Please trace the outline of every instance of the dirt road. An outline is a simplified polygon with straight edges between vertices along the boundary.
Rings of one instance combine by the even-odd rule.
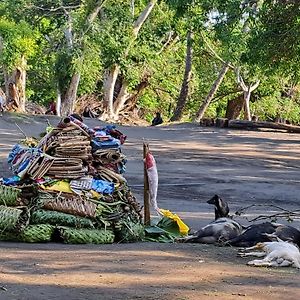
[[[247,260],[237,257],[237,248],[222,248],[204,245],[143,243],[96,246],[92,245],[27,244],[1,243],[1,252],[0,299],[167,299],[181,300],[186,299],[297,299],[300,294],[300,271],[290,268],[277,269],[255,268],[244,265]],[[142,139],[148,141],[157,161],[160,182],[158,194],[159,206],[179,214],[192,229],[196,229],[213,219],[213,209],[205,202],[216,193],[228,201],[232,212],[247,205],[256,204],[275,204],[291,210],[299,208],[300,184],[299,186],[300,164],[299,135],[282,133],[225,130],[213,128],[203,128],[193,124],[177,124],[177,125],[157,127],[118,127],[121,131],[128,135],[128,140],[122,149],[128,159],[126,176],[137,198],[142,201],[143,168],[142,161]],[[0,118],[0,176],[9,175],[5,161],[8,151],[22,136],[15,124],[16,121],[27,135],[37,135],[44,130],[46,124],[44,116],[34,118],[6,115]],[[258,207],[249,211],[249,218],[268,212],[266,208]],[[87,120],[88,125],[102,125],[96,120]],[[50,122],[55,125],[58,121],[57,117],[49,117]],[[294,226],[300,228],[299,223],[295,221]],[[243,218],[241,222],[246,224],[247,220]]]

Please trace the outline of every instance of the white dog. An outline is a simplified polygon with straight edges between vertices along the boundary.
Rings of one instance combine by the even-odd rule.
[[[280,267],[291,266],[300,269],[300,253],[298,247],[291,243],[286,242],[282,241],[278,241],[276,242],[269,242],[257,243],[255,246],[243,249],[247,252],[238,253],[240,256],[245,257],[249,256],[264,257],[263,259],[258,259],[250,261],[246,264],[256,266],[271,266]],[[259,250],[257,251],[251,251],[253,250]]]

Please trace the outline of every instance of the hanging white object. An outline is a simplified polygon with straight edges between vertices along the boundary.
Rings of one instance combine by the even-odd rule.
[[[150,202],[153,208],[160,214],[161,214],[159,209],[158,207],[157,200],[158,180],[158,174],[155,160],[153,155],[149,152],[146,155],[145,162],[148,180],[149,186]]]

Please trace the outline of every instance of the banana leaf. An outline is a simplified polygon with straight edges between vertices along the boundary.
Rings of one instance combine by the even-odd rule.
[[[144,239],[145,235],[144,225],[138,220],[139,221],[135,221],[133,220],[129,216],[127,217],[122,219],[115,224],[116,240],[118,242],[134,242],[141,241]]]
[[[166,243],[170,243],[174,242],[177,238],[182,237],[179,226],[178,226],[177,222],[167,217],[162,217],[158,222],[154,222],[152,225],[145,227],[145,236],[144,241],[159,242]]]

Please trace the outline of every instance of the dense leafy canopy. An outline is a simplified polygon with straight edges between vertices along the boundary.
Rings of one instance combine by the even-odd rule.
[[[0,87],[5,88],[5,72],[13,72],[24,56],[27,61],[27,81],[26,94],[29,101],[45,104],[56,99],[57,91],[66,92],[74,72],[80,73],[80,79],[77,97],[85,95],[96,95],[101,103],[105,87],[104,82],[107,71],[112,65],[118,65],[120,69],[114,92],[121,88],[118,84],[128,82],[128,93],[137,96],[135,104],[138,108],[141,117],[150,120],[155,111],[161,111],[165,120],[171,117],[175,108],[183,78],[186,50],[186,36],[188,31],[194,32],[193,45],[192,78],[190,82],[188,99],[183,116],[184,120],[191,120],[213,84],[224,61],[230,62],[232,69],[226,76],[207,111],[206,116],[224,116],[228,100],[232,100],[243,93],[238,85],[234,67],[239,69],[246,83],[251,83],[260,78],[260,84],[251,97],[251,111],[262,119],[270,120],[278,116],[296,122],[300,121],[299,111],[300,39],[300,2],[295,0],[168,0],[152,1],[155,5],[139,32],[137,38],[133,37],[133,27],[138,18],[151,1],[143,0],[80,0],[1,0],[0,8]],[[90,17],[100,1],[103,5],[92,23]]]

